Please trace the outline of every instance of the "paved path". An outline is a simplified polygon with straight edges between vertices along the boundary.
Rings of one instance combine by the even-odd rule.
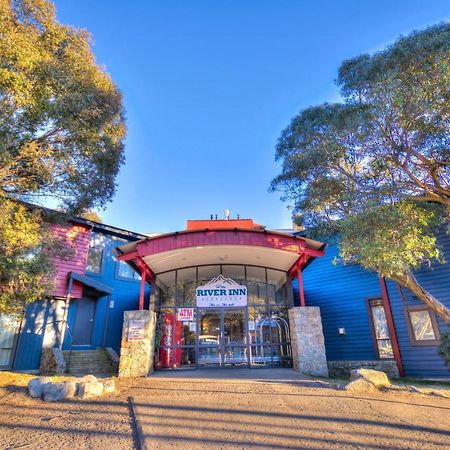
[[[450,400],[414,394],[385,393],[355,396],[335,389],[323,382],[315,382],[289,369],[249,370],[207,371],[164,373],[142,380],[132,391],[138,424],[141,428],[146,448],[212,449],[271,448],[283,449],[292,448],[421,448],[450,448]]]

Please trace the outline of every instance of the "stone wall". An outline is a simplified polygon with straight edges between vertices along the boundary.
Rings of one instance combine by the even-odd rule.
[[[43,348],[41,356],[40,367],[40,373],[44,375],[61,374],[66,373],[66,364],[64,359],[63,354],[58,348]]]
[[[328,376],[328,371],[320,311],[320,307],[295,307],[289,310],[289,317],[293,363],[294,369],[298,370],[303,373],[319,376]]]
[[[328,361],[328,367],[330,376],[342,378],[349,378],[351,370],[362,368],[367,369],[372,369],[382,371],[386,373],[389,378],[398,378],[399,376],[398,368],[396,362],[393,360],[376,360],[372,361]]]
[[[119,368],[119,377],[146,377],[153,371],[154,349],[154,342],[156,318],[156,313],[152,311],[143,310],[141,311],[124,311],[124,318],[121,345]]]

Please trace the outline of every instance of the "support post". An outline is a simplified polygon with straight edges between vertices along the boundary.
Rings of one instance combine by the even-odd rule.
[[[320,311],[320,307],[312,307],[293,307],[289,311],[290,334],[294,369],[306,374],[328,377],[328,371],[323,332]]]
[[[394,358],[397,364],[398,369],[400,377],[404,377],[405,375],[398,342],[393,318],[385,279],[379,276],[379,280],[381,287],[382,301],[388,327],[393,350]]]
[[[300,306],[303,307],[307,306],[306,305],[305,302],[304,293],[303,282],[301,269],[300,264],[297,268],[297,276],[299,287]]]
[[[67,325],[68,314],[71,298],[71,294],[73,286],[73,280],[70,276],[69,280],[66,298],[65,304],[65,308],[63,318],[60,329],[60,335],[59,350],[62,351]]]
[[[144,304],[145,288],[146,278],[146,274],[144,270],[141,270],[141,280],[140,289],[139,306],[139,310],[143,310],[144,308]]]
[[[141,311],[125,311],[122,333],[119,368],[118,376],[124,378],[145,377],[149,375],[153,370],[156,322],[156,314],[154,311],[145,310]]]

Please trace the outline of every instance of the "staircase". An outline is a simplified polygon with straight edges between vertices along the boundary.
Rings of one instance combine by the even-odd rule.
[[[105,349],[97,349],[95,350],[80,350],[64,351],[63,354],[66,365],[66,371],[75,376],[83,376],[89,374],[102,377],[107,377],[117,375],[118,363],[113,361],[108,353]]]

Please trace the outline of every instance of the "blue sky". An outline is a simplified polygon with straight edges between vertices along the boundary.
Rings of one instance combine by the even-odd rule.
[[[95,55],[99,64],[104,65],[123,94],[127,115],[126,164],[121,169],[116,197],[100,215],[106,223],[141,232],[184,230],[186,219],[207,219],[211,213],[222,217],[224,209],[230,209],[232,217],[250,218],[271,228],[290,227],[290,212],[277,193],[268,193],[269,182],[279,173],[280,167],[274,160],[275,143],[281,131],[300,110],[311,105],[340,100],[334,83],[339,65],[344,59],[380,49],[403,34],[450,18],[450,3],[446,0],[309,0],[127,0],[55,0],[58,18],[61,22],[88,29],[93,34]]]

